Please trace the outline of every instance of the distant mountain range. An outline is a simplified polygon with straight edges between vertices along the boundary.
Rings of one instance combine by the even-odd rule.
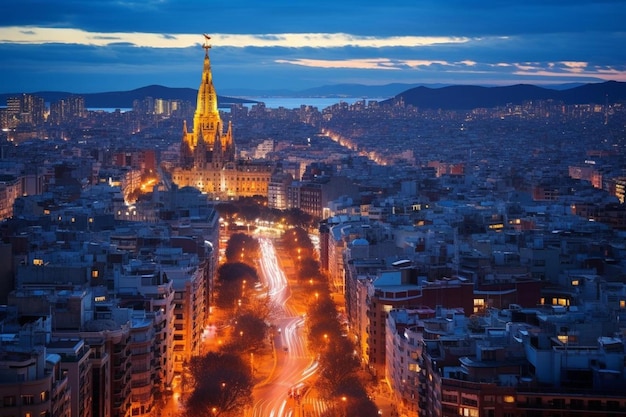
[[[388,98],[384,103],[400,98],[406,103],[422,108],[443,109],[458,109],[489,108],[504,105],[508,103],[519,104],[531,100],[550,100],[561,101],[567,104],[584,104],[591,103],[600,104],[626,101],[626,83],[613,81],[600,83],[554,85],[549,88],[522,84],[503,87],[491,87],[460,85],[431,85],[393,84],[370,86],[355,84],[329,85],[300,91],[282,90],[252,90],[234,89],[226,90],[227,96],[218,96],[218,101],[221,108],[234,103],[253,103],[257,99],[264,97],[338,97]],[[197,98],[197,90],[190,88],[172,88],[156,85],[152,85],[133,90],[95,93],[76,93],[51,91],[28,93],[44,98],[45,102],[53,103],[73,95],[84,96],[86,108],[132,108],[133,100],[142,100],[147,97],[166,99],[177,99],[195,103]],[[0,106],[6,103],[6,99],[22,93],[0,94]]]
[[[190,88],[173,88],[157,85],[148,86],[128,91],[121,91],[94,93],[77,93],[53,91],[48,91],[28,93],[43,98],[46,102],[53,103],[65,98],[78,95],[84,97],[86,108],[133,108],[133,100],[142,100],[147,97],[151,97],[155,99],[178,100],[188,101],[192,103],[196,103],[198,90]],[[222,96],[218,96],[218,103],[222,106],[226,106],[230,104],[237,103],[254,102],[251,100]],[[22,93],[6,93],[0,95],[0,104],[6,103],[6,98],[11,97],[18,96]]]
[[[451,86],[434,89],[422,86],[413,88],[399,94],[393,98],[382,102],[385,103],[402,98],[405,103],[421,108],[455,110],[465,110],[477,108],[491,108],[508,104],[520,104],[526,101],[537,100],[553,100],[569,104],[600,104],[621,102],[626,101],[626,83],[613,81],[600,83],[586,84],[563,90],[557,90],[522,84],[504,87],[456,86]]]

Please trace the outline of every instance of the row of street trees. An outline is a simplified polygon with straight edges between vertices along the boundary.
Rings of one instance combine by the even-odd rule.
[[[237,219],[246,224],[254,223],[258,218],[268,222],[279,223],[306,228],[315,226],[317,221],[310,215],[297,208],[282,210],[267,207],[266,200],[260,200],[251,196],[250,198],[242,198],[236,201],[222,202],[216,205],[216,208],[222,218],[231,224]]]
[[[298,285],[292,287],[292,292],[301,292],[301,298],[309,300],[306,322],[308,349],[319,358],[319,373],[315,386],[320,394],[330,406],[327,412],[326,417],[345,415],[369,417],[378,416],[378,409],[368,395],[366,387],[370,384],[371,376],[361,368],[356,348],[342,327],[337,306],[333,299],[327,275],[321,271],[316,252],[307,231],[301,228],[294,228],[283,234],[283,246],[288,256],[295,260]]]
[[[225,250],[225,262],[217,270],[215,303],[226,320],[224,343],[219,344],[216,349],[192,359],[189,368],[192,381],[192,389],[185,403],[185,413],[186,417],[199,416],[243,416],[243,410],[253,404],[252,391],[255,384],[252,365],[248,358],[256,354],[260,356],[267,347],[268,325],[273,310],[268,296],[260,297],[254,288],[259,279],[254,264],[259,255],[259,242],[252,237],[242,233],[235,233],[230,237]]]

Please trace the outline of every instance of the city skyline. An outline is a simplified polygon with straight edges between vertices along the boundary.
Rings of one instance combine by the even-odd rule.
[[[0,92],[70,91],[80,93],[133,89],[152,84],[174,87],[197,87],[198,55],[206,32],[211,38],[215,82],[220,92],[240,88],[264,90],[285,88],[297,91],[326,85],[347,83],[381,85],[393,83],[499,85],[527,84],[546,85],[626,80],[626,53],[621,46],[626,39],[623,22],[626,17],[626,4],[619,1],[576,1],[565,4],[560,1],[501,2],[497,1],[465,2],[394,1],[393,5],[352,1],[297,4],[275,1],[270,4],[247,1],[220,3],[163,1],[87,2],[64,0],[53,4],[11,0],[0,5],[0,51],[3,57],[0,80]]]

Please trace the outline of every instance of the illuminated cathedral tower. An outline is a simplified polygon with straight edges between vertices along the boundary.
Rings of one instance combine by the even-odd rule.
[[[206,34],[203,47],[205,51],[202,77],[197,96],[197,104],[193,120],[193,130],[189,132],[186,121],[184,122],[180,152],[180,166],[172,171],[172,179],[179,187],[191,186],[217,198],[234,198],[246,196],[267,196],[267,188],[272,170],[271,164],[261,161],[238,160],[230,121],[224,133],[224,125],[219,113],[217,95],[213,83],[209,53],[211,47],[208,43],[209,38]]]
[[[201,169],[210,164],[216,167],[221,164],[228,161],[235,161],[235,147],[232,136],[232,125],[229,123],[226,133],[219,113],[217,97],[213,84],[210,61],[208,52],[211,47],[206,41],[203,46],[205,50],[203,73],[197,97],[197,105],[194,115],[192,132],[188,131],[186,121],[183,126],[183,134],[181,148],[181,167]]]

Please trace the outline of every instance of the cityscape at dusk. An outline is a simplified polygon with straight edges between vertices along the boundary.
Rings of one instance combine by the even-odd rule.
[[[308,3],[233,1],[227,5],[161,0],[119,2],[66,0],[54,3],[27,0],[0,5],[0,248],[0,417],[626,417],[626,54],[623,50],[626,6],[622,1],[433,2],[326,2]],[[390,96],[341,95],[333,86],[345,85],[395,87]],[[296,94],[326,86],[328,94]]]
[[[626,81],[626,33],[623,23],[626,19],[626,4],[621,0],[533,1],[395,1],[390,3],[363,1],[270,2],[242,1],[222,2],[157,0],[93,1],[61,0],[53,3],[36,0],[11,0],[0,3],[0,53],[3,57],[0,72],[0,92],[65,91],[75,93],[128,90],[154,84],[167,86],[196,88],[195,52],[202,40],[196,34],[209,33],[216,50],[214,75],[220,84],[220,93],[278,90],[300,91],[325,85],[342,84],[382,85],[391,83],[449,85],[509,85],[518,84],[553,85],[609,81]]]

